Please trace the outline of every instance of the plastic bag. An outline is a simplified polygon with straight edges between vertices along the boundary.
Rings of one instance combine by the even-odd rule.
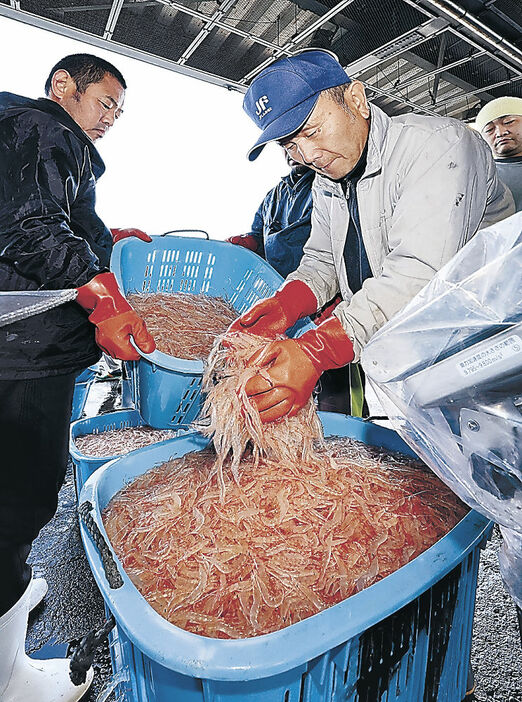
[[[400,313],[378,331],[365,347],[361,359],[365,372],[398,432],[443,481],[470,506],[501,525],[505,537],[501,558],[502,571],[508,588],[518,604],[522,604],[522,212],[481,231],[460,251]]]
[[[65,290],[12,291],[6,292],[0,292],[0,326],[2,326],[39,314],[64,303],[75,299],[77,295],[76,289],[67,289]]]

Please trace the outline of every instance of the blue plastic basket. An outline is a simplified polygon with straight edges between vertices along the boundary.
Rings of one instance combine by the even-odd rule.
[[[111,259],[111,267],[124,293],[192,293],[224,297],[239,314],[247,310],[257,301],[269,296],[279,288],[283,279],[266,261],[247,249],[224,242],[174,236],[153,238],[153,243],[147,243],[135,238],[124,239],[115,245]],[[148,424],[158,428],[166,428],[180,424],[188,424],[198,416],[202,404],[201,389],[203,361],[180,359],[155,350],[151,355],[141,353],[142,359],[133,366],[134,403]],[[290,332],[290,336],[301,333],[310,326],[309,320],[302,320]]]
[[[73,395],[71,419],[71,423],[77,420],[82,416],[89,391],[96,374],[96,366],[91,366],[80,373],[76,378]]]
[[[142,597],[114,556],[124,585],[113,590],[108,584],[97,548],[82,522],[81,532],[89,563],[108,608],[113,612],[117,622],[114,644],[115,672],[120,678],[119,694],[128,702],[327,702],[460,702],[465,692],[470,650],[479,554],[491,524],[477,512],[470,512],[451,532],[424,553],[388,577],[335,606],[277,632],[241,640],[212,639],[186,632],[164,620]],[[79,502],[93,504],[92,516],[106,539],[100,512],[123,486],[158,463],[206,446],[207,440],[197,433],[135,452],[106,465],[85,483]],[[411,454],[409,449],[393,431],[343,415],[321,413],[325,433],[351,437],[364,442]]]
[[[94,457],[83,454],[76,445],[75,441],[77,437],[89,434],[95,434],[120,429],[147,425],[138,411],[134,409],[125,409],[79,420],[71,424],[70,435],[70,453],[74,466],[74,476],[77,494],[79,494],[83,485],[93,472],[109,461],[117,458],[120,454],[102,457]],[[177,427],[176,435],[186,434],[192,431],[186,427]]]

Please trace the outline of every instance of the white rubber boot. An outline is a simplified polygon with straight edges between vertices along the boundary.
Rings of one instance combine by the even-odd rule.
[[[48,585],[46,580],[42,577],[36,578],[33,577],[30,582],[29,586],[30,590],[29,599],[29,611],[33,610],[35,607],[41,603],[47,593],[48,589]]]
[[[69,659],[34,660],[25,655],[25,642],[31,591],[30,584],[21,599],[5,614],[0,617],[0,701],[5,702],[75,702],[81,698],[91,684],[93,676],[92,668],[88,671],[85,684],[74,686],[69,677]]]

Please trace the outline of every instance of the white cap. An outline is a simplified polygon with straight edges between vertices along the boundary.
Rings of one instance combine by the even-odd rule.
[[[507,115],[522,115],[522,98],[506,96],[494,99],[486,104],[479,112],[476,117],[475,124],[475,128],[481,132],[488,123],[494,120]]]

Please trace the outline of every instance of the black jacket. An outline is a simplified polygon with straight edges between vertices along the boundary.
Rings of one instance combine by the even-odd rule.
[[[0,94],[0,291],[76,288],[86,283],[101,271],[107,270],[112,246],[112,239],[109,231],[95,212],[95,186],[106,167],[90,139],[60,105],[47,99],[34,100],[4,92]],[[47,312],[0,328],[0,379],[28,378],[69,373],[86,367],[99,360],[100,354],[94,340],[94,326],[88,321],[86,312],[74,301]]]

